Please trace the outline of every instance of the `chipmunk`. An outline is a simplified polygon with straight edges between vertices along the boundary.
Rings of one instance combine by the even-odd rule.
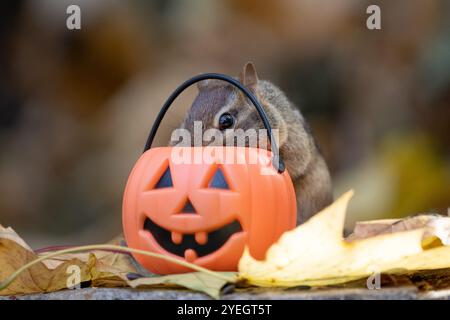
[[[299,110],[292,104],[281,90],[269,81],[259,80],[254,64],[249,62],[244,67],[239,77],[240,82],[246,86],[258,99],[265,111],[272,129],[278,129],[278,142],[280,154],[291,177],[294,185],[298,205],[297,224],[303,223],[320,210],[332,202],[332,192],[330,175],[325,161],[321,154],[309,127]],[[194,126],[194,121],[202,121],[202,131],[213,127],[223,131],[229,129],[241,129],[246,130],[252,128],[257,130],[265,128],[256,109],[240,91],[232,85],[220,80],[205,80],[198,83],[199,91],[180,128],[187,129],[193,136]],[[204,145],[226,145],[224,137],[223,141],[214,141]],[[170,145],[175,145],[178,141],[171,141]]]

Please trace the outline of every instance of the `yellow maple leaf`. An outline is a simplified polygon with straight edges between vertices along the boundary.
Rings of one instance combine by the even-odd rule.
[[[443,246],[441,242],[436,246],[426,246],[425,244],[433,242],[431,238],[438,239],[438,235],[430,234],[430,230],[424,227],[405,231],[381,234],[369,238],[346,241],[343,237],[343,229],[347,205],[353,194],[352,190],[342,196],[331,205],[323,210],[299,227],[282,235],[278,241],[268,249],[265,260],[261,261],[255,260],[246,249],[239,263],[239,271],[240,279],[254,285],[265,286],[290,286],[307,285],[312,286],[337,284],[363,278],[376,273],[401,273],[410,271],[446,268],[450,268],[450,246]]]

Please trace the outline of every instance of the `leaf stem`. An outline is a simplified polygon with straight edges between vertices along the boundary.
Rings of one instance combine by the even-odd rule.
[[[69,248],[53,252],[42,256],[24,265],[18,269],[8,277],[4,281],[0,282],[0,291],[6,288],[23,272],[34,265],[38,263],[56,256],[71,253],[96,250],[114,250],[123,253],[131,253],[140,254],[164,260],[187,267],[196,271],[205,273],[222,280],[233,283],[236,282],[236,277],[232,276],[228,276],[182,260],[172,257],[143,250],[116,245],[101,244],[99,245],[89,245]]]

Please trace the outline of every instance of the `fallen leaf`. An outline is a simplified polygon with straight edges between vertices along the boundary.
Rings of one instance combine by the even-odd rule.
[[[90,255],[94,255],[96,259],[94,264],[90,267],[91,279],[91,285],[95,287],[122,287],[127,286],[125,279],[127,274],[138,272],[135,260],[133,258],[130,254],[111,251],[106,251],[94,250],[89,252],[73,253],[59,255],[50,259],[44,260],[43,263],[50,269],[55,269],[60,265],[72,259],[77,259],[85,263],[88,263]],[[124,240],[122,235],[120,235],[107,242],[107,244],[120,245],[124,245]],[[38,255],[40,256],[46,255],[54,250],[46,251]]]
[[[0,224],[0,239],[8,239],[13,241],[20,245],[26,249],[30,251],[32,251],[32,249],[26,243],[11,227],[5,228]]]
[[[384,233],[371,237],[348,241],[343,238],[343,228],[347,205],[354,192],[350,191],[302,225],[282,235],[278,242],[271,246],[266,255],[266,259],[262,261],[255,260],[246,249],[239,263],[240,279],[254,285],[267,286],[329,285],[342,283],[366,277],[374,273],[404,273],[419,270],[450,268],[450,247],[442,245],[443,239],[448,237],[445,232],[435,233],[431,227],[414,228],[406,231]]]
[[[129,285],[134,288],[139,287],[151,287],[164,285],[173,286],[181,286],[195,291],[202,292],[207,294],[215,299],[219,299],[221,289],[228,281],[213,276],[202,272],[191,272],[193,273],[178,274],[154,277],[146,277],[128,281]],[[230,277],[234,277],[236,273],[230,272],[221,272],[220,274]]]
[[[77,283],[68,282],[70,274],[68,267],[75,265],[79,267],[81,283],[90,281],[91,286],[100,287],[123,287],[127,286],[136,287],[182,287],[205,293],[214,298],[218,298],[222,287],[227,283],[235,279],[235,273],[217,273],[197,272],[182,274],[162,276],[155,275],[147,277],[141,277],[142,268],[136,268],[136,262],[131,255],[113,251],[94,250],[86,253],[66,253],[35,264],[24,271],[6,288],[0,291],[0,295],[11,295],[59,291]],[[0,233],[0,283],[6,279],[23,266],[43,255],[37,255],[29,247],[12,229],[1,228]],[[117,238],[117,240],[108,242],[113,245],[123,245],[123,239]],[[130,273],[140,277],[135,280],[128,280]],[[47,250],[45,254],[52,253],[52,250]]]
[[[92,280],[91,271],[96,262],[96,258],[95,255],[91,254],[87,263],[85,263],[77,259],[72,259],[67,261],[59,266],[53,270],[49,270],[49,281],[45,288],[44,287],[44,292],[51,292],[58,291],[64,289],[70,288],[70,286],[80,284]],[[70,278],[73,273],[70,267],[74,266],[78,266],[80,271],[80,282],[71,282]]]
[[[426,230],[423,236],[424,240],[435,236],[439,238],[443,245],[450,245],[450,217],[443,216],[435,214],[422,214],[420,215],[416,215],[402,219],[388,219],[357,222],[354,231],[346,240],[354,240],[367,238],[382,234],[425,228]]]
[[[6,289],[0,290],[0,295],[25,294],[43,292],[50,292],[62,289],[67,287],[67,280],[70,274],[66,273],[70,265],[77,265],[80,269],[80,278],[81,282],[90,281],[90,266],[87,264],[77,259],[72,259],[65,262],[53,270],[49,269],[42,263],[38,263],[32,266],[20,274]],[[37,258],[36,254],[10,238],[0,238],[0,282],[4,280],[21,267]],[[91,260],[91,264],[95,263]]]
[[[126,278],[128,274],[132,273],[136,273],[137,271],[134,265],[134,260],[132,256],[127,254],[111,252],[109,252],[100,256],[97,260],[97,262],[94,267],[91,271],[92,277],[92,286],[99,287],[120,287],[127,286]]]

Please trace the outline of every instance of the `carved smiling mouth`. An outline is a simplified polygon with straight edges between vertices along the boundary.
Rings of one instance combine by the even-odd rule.
[[[242,231],[240,223],[236,220],[220,228],[208,233],[204,232],[200,232],[189,234],[182,234],[170,231],[161,227],[147,217],[144,223],[144,229],[150,232],[160,247],[169,252],[178,256],[187,258],[188,252],[194,251],[193,255],[196,257],[201,257],[215,252],[225,244],[232,235]]]

